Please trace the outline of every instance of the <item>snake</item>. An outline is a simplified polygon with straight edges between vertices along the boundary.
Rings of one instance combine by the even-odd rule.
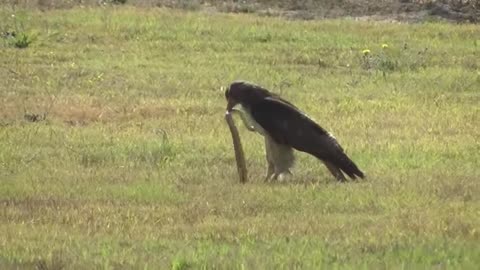
[[[225,119],[229,127],[232,138],[233,143],[236,162],[237,167],[237,171],[239,176],[240,183],[245,183],[248,181],[248,177],[245,158],[238,130],[233,120],[232,114],[228,110],[225,114]]]

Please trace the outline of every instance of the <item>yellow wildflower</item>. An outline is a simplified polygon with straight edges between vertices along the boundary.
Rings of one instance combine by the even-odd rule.
[[[371,54],[370,53],[371,51],[369,49],[365,49],[361,52],[365,55]]]
[[[387,49],[389,47],[387,43],[386,45],[385,43],[381,45],[383,49]]]

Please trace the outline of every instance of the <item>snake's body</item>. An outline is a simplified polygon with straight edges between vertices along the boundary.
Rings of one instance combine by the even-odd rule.
[[[238,130],[236,127],[231,113],[227,111],[225,115],[225,119],[229,127],[232,137],[234,149],[237,168],[237,169],[241,183],[246,183],[248,179],[246,164],[245,158]]]

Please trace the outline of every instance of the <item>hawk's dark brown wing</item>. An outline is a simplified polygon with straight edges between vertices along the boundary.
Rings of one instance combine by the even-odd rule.
[[[299,151],[305,152],[315,156],[321,160],[332,164],[340,169],[351,178],[364,177],[363,173],[346,154],[334,137],[290,103],[276,97],[268,97],[250,107],[250,112],[254,120],[278,143],[288,145]]]

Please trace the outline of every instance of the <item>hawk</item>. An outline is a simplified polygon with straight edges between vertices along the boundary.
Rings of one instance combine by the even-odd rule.
[[[249,130],[258,132],[265,137],[267,161],[267,171],[266,180],[281,180],[291,174],[290,169],[293,165],[294,160],[293,149],[310,154],[322,161],[333,176],[340,181],[346,181],[345,173],[350,179],[364,178],[364,174],[346,154],[344,150],[333,136],[290,102],[260,86],[244,81],[234,81],[224,93],[228,103],[227,113],[238,111],[242,113],[242,118]],[[241,105],[241,109],[237,109],[237,105]]]

